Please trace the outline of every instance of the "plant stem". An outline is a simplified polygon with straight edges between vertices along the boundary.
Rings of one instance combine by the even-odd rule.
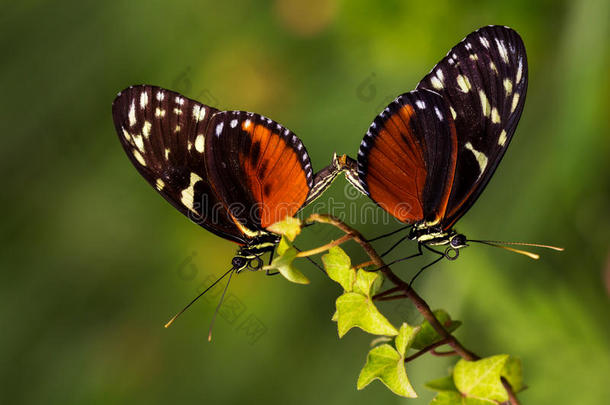
[[[447,344],[447,340],[441,340],[437,342],[432,344],[417,352],[412,355],[407,357],[404,359],[405,363],[409,362],[413,360],[430,351],[440,346]]]
[[[345,235],[340,238],[325,245],[309,250],[300,252],[295,256],[300,258],[310,256],[324,252],[349,240],[352,239],[352,235]]]
[[[377,266],[387,279],[391,281],[397,288],[397,290],[403,291],[405,295],[416,307],[420,313],[430,324],[441,337],[443,341],[453,349],[459,356],[468,361],[475,361],[481,359],[478,355],[465,348],[454,336],[445,329],[435,316],[430,307],[413,289],[410,285],[395,274],[390,268],[386,266],[382,259],[369,242],[356,230],[352,228],[337,218],[329,215],[316,214],[312,214],[309,218],[307,222],[313,222],[324,223],[332,225],[343,231],[348,239],[352,239],[361,246],[370,258],[373,263]],[[519,402],[511,386],[504,378],[502,382],[506,390],[509,398],[510,405],[519,405]]]

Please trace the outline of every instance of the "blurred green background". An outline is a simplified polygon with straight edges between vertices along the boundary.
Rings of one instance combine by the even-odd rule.
[[[274,403],[306,404],[427,403],[432,396],[422,383],[445,374],[455,359],[423,357],[407,368],[420,400],[396,398],[377,381],[360,393],[354,388],[359,370],[364,363],[370,337],[355,329],[340,342],[331,318],[339,288],[307,262],[300,267],[313,281],[306,287],[251,272],[234,278],[229,292],[242,310],[238,318],[219,317],[212,345],[205,340],[216,297],[201,301],[168,330],[162,326],[211,277],[227,269],[236,246],[190,223],[152,190],[129,163],[114,133],[110,109],[115,93],[132,84],[156,84],[222,108],[256,111],[275,119],[295,131],[306,143],[316,170],[326,165],[334,151],[355,156],[362,137],[375,115],[394,97],[411,89],[451,47],[476,28],[489,24],[507,24],[521,33],[529,53],[530,83],[525,110],[511,147],[482,197],[457,226],[470,237],[550,243],[566,247],[565,253],[545,252],[539,262],[481,245],[465,249],[458,261],[439,264],[419,278],[417,287],[433,308],[443,307],[465,324],[457,333],[467,347],[483,356],[507,352],[522,357],[528,390],[520,395],[524,404],[598,404],[610,401],[610,324],[608,290],[610,286],[610,223],[609,36],[610,4],[607,0],[482,2],[379,2],[322,0],[251,2],[152,2],[4,2],[0,16],[2,61],[0,65],[1,169],[3,175],[0,304],[0,402],[5,404]],[[340,201],[354,205],[343,178],[321,200],[334,202],[335,214],[341,214]],[[305,246],[327,241],[339,234],[323,225],[307,230]],[[383,307],[395,319],[418,320],[412,306],[395,304]],[[354,222],[354,226],[371,236],[396,226]],[[242,327],[248,319],[263,327],[255,336]],[[418,263],[411,262],[395,270],[408,278]],[[416,247],[408,242],[397,255],[406,255]],[[365,258],[352,246],[353,257]]]

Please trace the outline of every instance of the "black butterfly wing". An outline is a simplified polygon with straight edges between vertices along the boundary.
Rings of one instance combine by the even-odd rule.
[[[119,94],[113,104],[112,110],[115,127],[122,145],[129,158],[140,174],[169,202],[182,213],[206,229],[224,238],[242,244],[247,240],[228,216],[226,211],[210,184],[205,167],[205,136],[213,115],[219,111],[204,105],[171,91],[156,86],[131,86]]]
[[[418,89],[428,89],[439,93],[447,101],[456,124],[458,144],[457,166],[447,207],[446,215],[442,222],[443,229],[450,228],[474,203],[490,179],[503,156],[511,140],[522,112],[526,94],[528,78],[528,69],[525,47],[518,33],[508,27],[498,26],[488,26],[473,32],[453,48],[449,52],[418,85]]]
[[[250,231],[259,231],[288,216],[293,216],[304,204],[313,186],[313,173],[310,160],[303,144],[296,135],[276,122],[257,114],[240,111],[226,111],[215,114],[206,137],[206,162],[211,183],[233,216]]]
[[[403,94],[390,104],[374,120],[361,143],[358,155],[358,178],[364,190],[375,202],[392,215],[403,222],[411,223],[423,221],[430,225],[439,223],[445,213],[455,169],[457,154],[457,140],[455,126],[449,109],[444,99],[434,92],[423,89]]]

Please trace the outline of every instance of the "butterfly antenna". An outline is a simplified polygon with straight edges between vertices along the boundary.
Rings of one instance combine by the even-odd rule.
[[[164,326],[166,328],[170,327],[177,318],[184,312],[202,296],[219,282],[228,274],[235,269],[231,268],[211,285],[196,297],[187,305],[180,311],[169,320]]]
[[[507,245],[525,246],[534,247],[545,248],[557,251],[563,251],[563,248],[550,245],[536,244],[534,243],[516,242],[492,241],[488,240],[468,240],[468,242],[472,242],[485,244],[491,246],[500,248],[520,254],[524,255],[533,259],[537,260],[541,257],[537,254],[524,250],[513,248],[509,246],[504,246]]]
[[[326,272],[324,268],[320,266],[317,262],[308,256],[305,257],[305,258],[314,265],[325,274],[326,274]],[[303,249],[299,249],[297,246],[293,245],[294,248],[299,252],[303,251],[301,250]]]
[[[215,320],[221,306],[224,300],[225,295],[228,289],[229,283],[230,285],[231,278],[234,272],[231,268],[230,273],[228,280],[216,309],[212,318],[212,320],[210,324],[208,337],[208,341],[211,342],[212,336],[212,332]]]

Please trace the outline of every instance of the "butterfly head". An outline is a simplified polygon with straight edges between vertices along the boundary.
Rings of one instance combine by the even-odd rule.
[[[277,235],[269,233],[261,233],[260,235],[254,238],[246,245],[240,248],[232,260],[232,265],[236,272],[238,273],[246,269],[253,271],[259,270],[263,267],[263,262],[261,256],[274,250],[279,241],[279,237]]]

